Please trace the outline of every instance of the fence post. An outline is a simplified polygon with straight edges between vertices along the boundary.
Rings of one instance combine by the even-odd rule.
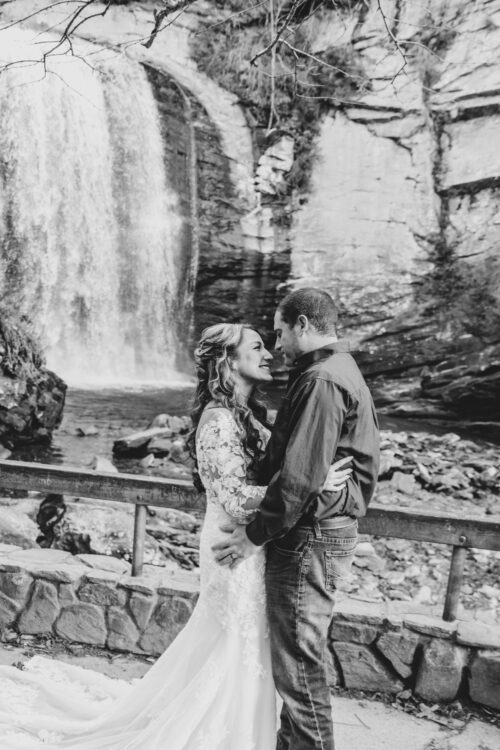
[[[448,621],[452,621],[456,619],[457,615],[461,585],[462,585],[463,575],[466,556],[467,548],[463,546],[453,546],[444,608],[443,615],[443,620]],[[465,537],[459,540],[465,542]]]
[[[142,576],[144,553],[144,549],[146,528],[147,508],[145,505],[137,504],[135,508],[134,534],[133,543],[132,570],[132,576]]]

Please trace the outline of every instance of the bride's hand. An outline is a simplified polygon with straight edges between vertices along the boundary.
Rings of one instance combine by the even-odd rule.
[[[352,468],[346,466],[352,459],[351,455],[342,459],[341,459],[333,464],[330,468],[326,479],[322,489],[325,491],[341,491],[346,485],[347,481],[352,473]]]

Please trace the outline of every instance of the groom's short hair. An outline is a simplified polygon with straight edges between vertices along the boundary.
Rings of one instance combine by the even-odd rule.
[[[304,315],[320,334],[336,335],[336,326],[338,318],[338,312],[334,301],[328,292],[317,288],[307,287],[290,292],[279,304],[278,309],[283,320],[291,327],[295,325],[300,315]]]

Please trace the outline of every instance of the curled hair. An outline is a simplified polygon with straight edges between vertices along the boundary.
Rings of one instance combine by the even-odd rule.
[[[231,360],[235,357],[237,348],[241,342],[244,329],[255,330],[250,326],[239,324],[216,324],[204,330],[194,354],[198,383],[195,391],[191,415],[193,427],[186,441],[189,452],[194,462],[193,479],[196,488],[200,491],[204,490],[198,471],[198,464],[196,452],[196,431],[205,407],[211,401],[230,410],[240,431],[244,451],[250,460],[249,469],[264,450],[259,432],[252,422],[252,416],[269,428],[266,408],[254,390],[245,404],[236,399],[235,384],[231,368]]]

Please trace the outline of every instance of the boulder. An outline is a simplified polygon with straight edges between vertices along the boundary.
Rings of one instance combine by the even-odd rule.
[[[388,667],[379,660],[375,654],[368,646],[359,644],[338,641],[333,643],[333,649],[339,661],[344,679],[345,687],[370,691],[379,691],[391,693],[396,693],[403,689],[403,684],[397,673],[392,673]]]
[[[116,467],[107,457],[99,455],[95,455],[92,461],[90,468],[96,471],[101,472],[116,473],[119,471]]]
[[[20,607],[21,606],[0,591],[0,631],[1,631],[10,626],[15,622]]]
[[[173,596],[160,600],[157,604],[153,614],[139,642],[140,648],[147,653],[158,655],[162,653],[180,631],[190,617],[192,610],[192,604],[187,600],[179,596]]]
[[[500,652],[497,650],[480,650],[475,656],[470,666],[469,692],[472,700],[483,704],[496,710],[500,710]]]
[[[418,670],[415,687],[415,692],[427,701],[453,701],[458,693],[463,676],[463,672],[468,660],[468,650],[450,642],[435,638],[424,646],[422,657]]]
[[[416,634],[407,631],[402,633],[394,632],[387,632],[382,634],[376,642],[376,646],[382,655],[389,660],[396,671],[402,678],[408,678],[412,673],[412,664],[420,639]]]
[[[1,303],[0,308],[0,442],[5,449],[33,442],[50,440],[52,433],[61,423],[67,385],[56,374],[46,369],[44,359],[40,349],[34,338],[30,323],[17,317]]]
[[[332,641],[341,641],[358,643],[363,644],[369,644],[374,641],[377,635],[377,629],[372,626],[355,623],[344,622],[336,620],[331,624],[329,636]]]
[[[492,626],[479,622],[460,621],[457,630],[457,643],[467,646],[484,649],[500,649],[500,626]]]
[[[17,627],[20,633],[27,634],[37,634],[50,633],[54,622],[59,612],[59,605],[57,591],[56,587],[52,583],[42,580],[37,580],[34,585],[31,597],[28,606],[23,611],[19,619]]]
[[[16,602],[21,606],[24,604],[32,584],[33,580],[30,574],[21,568],[16,570],[6,571],[0,571],[0,590],[3,594]]]
[[[58,635],[66,640],[100,646],[105,646],[107,634],[103,610],[94,604],[80,602],[63,607],[55,626],[55,630]]]
[[[144,630],[152,612],[155,604],[155,597],[145,595],[139,592],[133,591],[130,595],[128,606],[136,625],[140,631]]]
[[[88,500],[68,501],[66,514],[54,528],[55,538],[54,547],[70,551],[74,554],[111,556],[130,560],[131,553],[133,546],[134,508],[124,503],[114,504]],[[145,540],[145,561],[157,563],[161,560],[161,553],[157,542],[147,534]]]
[[[108,632],[107,647],[114,650],[125,651],[133,651],[136,645],[139,634],[138,629],[128,614],[125,613],[122,608],[111,606],[108,611],[107,616]]]
[[[13,545],[27,549],[37,547],[36,540],[39,533],[39,529],[37,525],[30,517],[23,513],[19,513],[15,508],[1,507],[0,520],[0,542]]]
[[[116,605],[124,606],[126,599],[126,594],[124,590],[116,587],[116,575],[113,573],[107,573],[103,571],[99,571],[95,574],[87,573],[84,577],[78,592],[79,601],[97,604],[101,606]]]

